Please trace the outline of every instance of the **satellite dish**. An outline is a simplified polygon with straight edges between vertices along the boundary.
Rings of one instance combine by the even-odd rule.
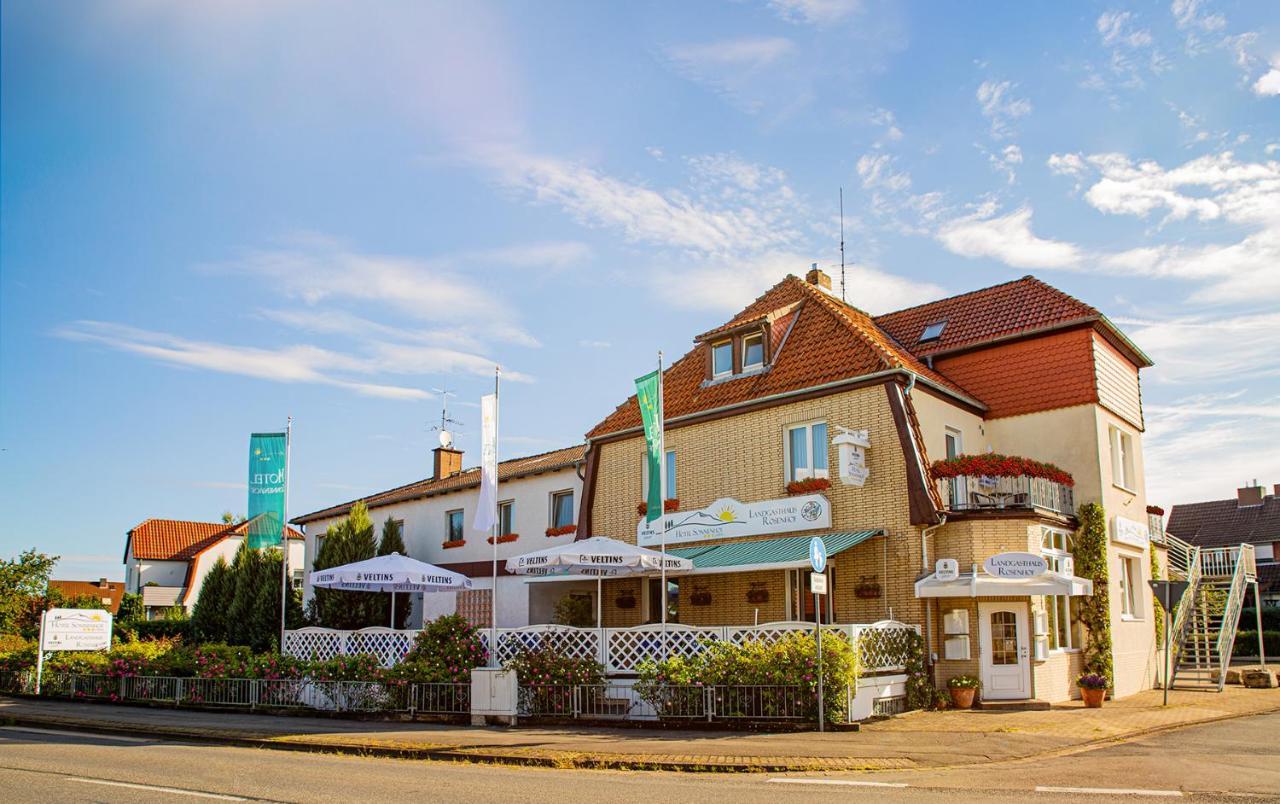
[[[441,430],[439,433],[439,438],[440,446],[446,449],[451,448],[453,441],[453,437],[452,433],[446,430]]]

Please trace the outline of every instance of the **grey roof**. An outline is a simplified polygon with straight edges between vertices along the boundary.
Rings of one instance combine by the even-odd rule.
[[[1266,494],[1261,505],[1240,507],[1236,499],[1174,505],[1166,529],[1168,533],[1190,543],[1204,547],[1215,547],[1238,544],[1280,541],[1280,497]]]

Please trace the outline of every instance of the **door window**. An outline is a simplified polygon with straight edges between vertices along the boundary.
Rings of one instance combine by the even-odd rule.
[[[1018,641],[1016,613],[1008,611],[997,611],[990,614],[991,636],[991,646],[992,666],[1018,665]]]

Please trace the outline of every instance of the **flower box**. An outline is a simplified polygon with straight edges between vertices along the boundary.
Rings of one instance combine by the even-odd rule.
[[[496,543],[501,544],[508,543],[516,541],[519,537],[519,533],[510,533],[508,534],[503,534],[496,537]],[[495,537],[491,536],[486,540],[490,544],[495,544]]]
[[[677,498],[669,498],[664,500],[663,507],[665,513],[673,513],[679,511],[681,501]],[[637,505],[637,514],[644,517],[647,513],[647,501],[643,501]]]
[[[878,576],[862,576],[860,581],[855,587],[855,597],[862,599],[879,599],[882,595],[882,591],[881,586],[878,581]]]
[[[634,609],[636,605],[636,598],[633,592],[627,591],[620,594],[615,600],[615,606],[620,609]]]
[[[442,543],[442,549],[451,549],[464,546],[466,542],[465,539],[459,539],[457,540],[449,540]]]
[[[577,529],[576,524],[570,524],[565,526],[548,528],[545,532],[546,537],[554,537],[574,533]]]
[[[796,496],[817,493],[830,489],[831,481],[827,478],[815,478],[793,481],[786,485],[786,491],[789,496]]]
[[[1074,480],[1070,473],[1053,464],[1017,456],[1009,456],[993,453],[974,455],[962,455],[934,462],[931,467],[931,473],[935,479],[941,479],[965,476],[972,477],[1017,477],[1021,476],[1045,479],[1069,487],[1074,486]]]

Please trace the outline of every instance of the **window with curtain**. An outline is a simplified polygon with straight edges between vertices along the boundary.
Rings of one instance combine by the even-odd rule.
[[[498,531],[499,535],[507,535],[514,532],[514,501],[504,501],[499,503],[498,510]]]
[[[824,421],[789,427],[786,432],[785,448],[786,456],[786,481],[790,482],[817,477],[822,478],[829,478],[827,425]]]
[[[564,527],[574,524],[573,490],[552,493],[551,503],[551,527],[555,528]]]
[[[458,541],[464,539],[464,513],[462,509],[446,512],[447,541]]]

